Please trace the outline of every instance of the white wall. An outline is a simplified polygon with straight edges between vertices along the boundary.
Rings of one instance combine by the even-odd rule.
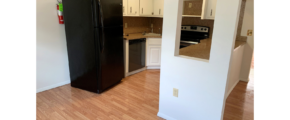
[[[233,54],[232,57],[232,61],[230,67],[229,74],[229,78],[227,84],[228,84],[227,88],[227,92],[226,97],[226,99],[236,85],[240,80],[240,73],[242,62],[243,54],[244,50],[244,46],[245,45],[241,46],[235,49]]]
[[[242,63],[241,69],[240,72],[240,80],[247,82],[249,81],[249,77],[251,66],[253,54],[253,50],[250,45],[251,44],[246,44],[243,46],[245,46],[243,54]]]
[[[215,21],[211,49],[211,53],[209,62],[202,61],[176,56],[174,55],[180,51],[174,48],[179,48],[179,43],[181,23],[182,8],[183,4],[182,0],[164,0],[164,7],[163,32],[162,43],[161,64],[159,108],[158,116],[162,117],[169,120],[221,120],[223,117],[223,110],[225,101],[226,87],[232,52],[233,52],[234,42],[236,35],[241,0],[218,0],[217,4]],[[173,96],[173,88],[179,89],[179,94],[178,98]]]
[[[245,10],[244,15],[242,27],[241,34],[241,36],[247,36],[247,31],[248,29],[252,29],[253,31],[253,36],[254,34],[254,0],[246,0]],[[248,36],[248,38],[247,42],[252,49],[254,48],[254,37],[252,36]]]
[[[37,92],[41,92],[41,91],[49,89],[62,85],[70,83],[69,71],[68,62],[65,33],[64,26],[59,24],[57,15],[56,6],[57,0],[37,0]]]
[[[247,0],[246,2],[244,16],[242,28],[241,33],[242,36],[247,36],[247,38],[247,42],[245,45],[245,47],[243,55],[243,60],[240,75],[240,80],[245,81],[249,81],[249,77],[250,69],[252,61],[252,59],[254,48],[254,0]],[[247,35],[247,31],[248,29],[252,29],[253,31],[253,36],[248,36]]]

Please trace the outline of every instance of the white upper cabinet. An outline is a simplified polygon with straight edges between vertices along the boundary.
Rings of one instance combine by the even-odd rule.
[[[128,1],[129,0],[123,0],[123,4],[122,2],[123,6],[123,15],[127,15],[128,3],[127,5]]]
[[[153,0],[140,0],[140,15],[153,15]]]
[[[154,15],[163,15],[164,1],[165,0],[154,0],[153,7],[154,5]]]
[[[126,16],[134,16],[153,17],[162,17],[164,12],[164,0],[123,0],[123,15]],[[200,15],[183,15],[183,17],[201,17],[201,19],[209,19],[214,20],[215,18],[216,8],[216,4],[217,0],[199,0],[202,1],[202,14]]]
[[[127,2],[127,15],[130,16],[138,16],[139,14],[139,0],[127,0],[128,4]]]
[[[202,14],[201,19],[215,19],[216,5],[217,0],[204,0],[203,6],[203,10]]]

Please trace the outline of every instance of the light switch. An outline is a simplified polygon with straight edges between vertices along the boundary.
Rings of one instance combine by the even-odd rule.
[[[192,6],[192,3],[189,3],[189,8],[193,7]]]
[[[252,32],[254,31],[249,29],[247,32],[247,36],[252,36]]]
[[[178,89],[174,88],[173,89],[173,96],[178,97]]]

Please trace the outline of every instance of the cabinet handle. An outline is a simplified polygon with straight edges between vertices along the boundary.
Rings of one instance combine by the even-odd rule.
[[[142,15],[143,13],[143,7],[142,9]]]
[[[211,12],[210,16],[212,16],[212,10],[211,8]]]
[[[124,9],[124,5],[123,8],[123,14],[125,12]]]
[[[159,9],[159,16],[161,12],[161,9]]]
[[[130,13],[132,13],[132,7],[130,7]]]

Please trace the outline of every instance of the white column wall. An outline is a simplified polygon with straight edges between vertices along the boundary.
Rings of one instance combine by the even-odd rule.
[[[218,120],[222,119],[225,100],[226,85],[228,77],[229,67],[233,50],[240,8],[241,0],[218,0],[217,4],[216,13],[210,59],[208,62],[202,61],[176,56],[178,49],[179,42],[181,21],[182,9],[183,4],[182,0],[164,0],[164,7],[163,30],[162,44],[161,63],[160,90],[160,95],[158,116],[162,117],[169,120]],[[178,98],[173,96],[173,88],[179,89],[179,93]]]

